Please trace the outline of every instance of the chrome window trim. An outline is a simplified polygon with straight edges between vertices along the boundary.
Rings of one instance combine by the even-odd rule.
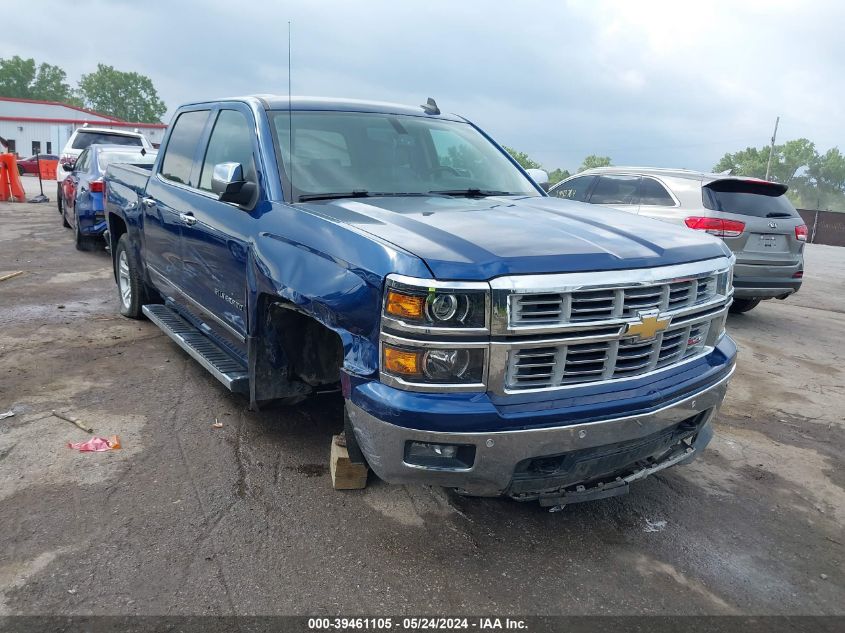
[[[418,278],[395,274],[389,274],[386,279],[381,307],[382,329],[386,328],[394,331],[423,336],[433,335],[438,336],[481,336],[489,334],[491,313],[490,286],[488,282],[448,281]],[[484,292],[484,327],[440,327],[432,325],[421,325],[409,322],[387,314],[385,308],[388,288],[417,290],[432,288],[443,290],[466,291]]]
[[[665,284],[729,273],[735,258],[722,257],[697,262],[663,267],[617,271],[607,271],[530,275],[505,276],[491,280],[492,298],[491,331],[492,335],[541,334],[551,331],[573,331],[625,323],[632,319],[628,318],[609,319],[592,322],[559,323],[531,326],[512,326],[510,321],[511,299],[512,295],[535,294],[563,294],[583,290],[612,290]],[[719,294],[712,303],[730,301],[731,291],[726,294]],[[696,310],[708,304],[697,304],[672,312],[679,314],[684,310]]]

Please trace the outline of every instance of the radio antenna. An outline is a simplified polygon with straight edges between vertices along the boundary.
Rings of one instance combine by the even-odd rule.
[[[291,22],[288,20],[288,83],[289,135],[290,171],[289,179],[291,188],[291,203],[297,202],[294,198],[294,138],[292,132],[292,114],[291,69]]]

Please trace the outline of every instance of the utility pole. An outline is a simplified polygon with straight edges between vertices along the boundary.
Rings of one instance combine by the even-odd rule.
[[[776,138],[779,121],[779,115],[776,119],[773,135],[771,139],[770,153],[768,159],[765,180],[769,181],[770,177],[770,171]]]

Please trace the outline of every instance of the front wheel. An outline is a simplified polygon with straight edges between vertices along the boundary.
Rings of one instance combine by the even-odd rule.
[[[751,299],[735,298],[729,310],[732,313],[738,314],[747,312],[755,308],[760,303],[761,299]]]
[[[143,319],[142,306],[145,286],[141,274],[140,265],[130,247],[128,235],[124,234],[120,238],[117,245],[114,258],[120,304],[120,314],[135,319]]]

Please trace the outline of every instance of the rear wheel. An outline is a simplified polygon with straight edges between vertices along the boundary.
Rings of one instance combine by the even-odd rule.
[[[78,214],[75,218],[76,221],[74,231],[76,249],[82,251],[91,251],[94,247],[93,239],[81,233],[79,217]]]
[[[62,221],[63,227],[68,228],[72,228],[68,221],[66,216],[64,207],[63,207],[61,212],[62,216]]]
[[[120,237],[115,251],[114,264],[116,272],[121,314],[130,318],[137,319],[143,318],[142,308],[145,295],[145,285],[141,273],[140,265],[130,247],[128,234],[124,234]]]
[[[57,185],[57,198],[56,196],[58,212],[61,214],[63,213],[63,205],[62,200],[61,189],[60,185]]]
[[[745,313],[755,308],[760,303],[761,299],[751,299],[735,298],[729,310],[732,313]]]

